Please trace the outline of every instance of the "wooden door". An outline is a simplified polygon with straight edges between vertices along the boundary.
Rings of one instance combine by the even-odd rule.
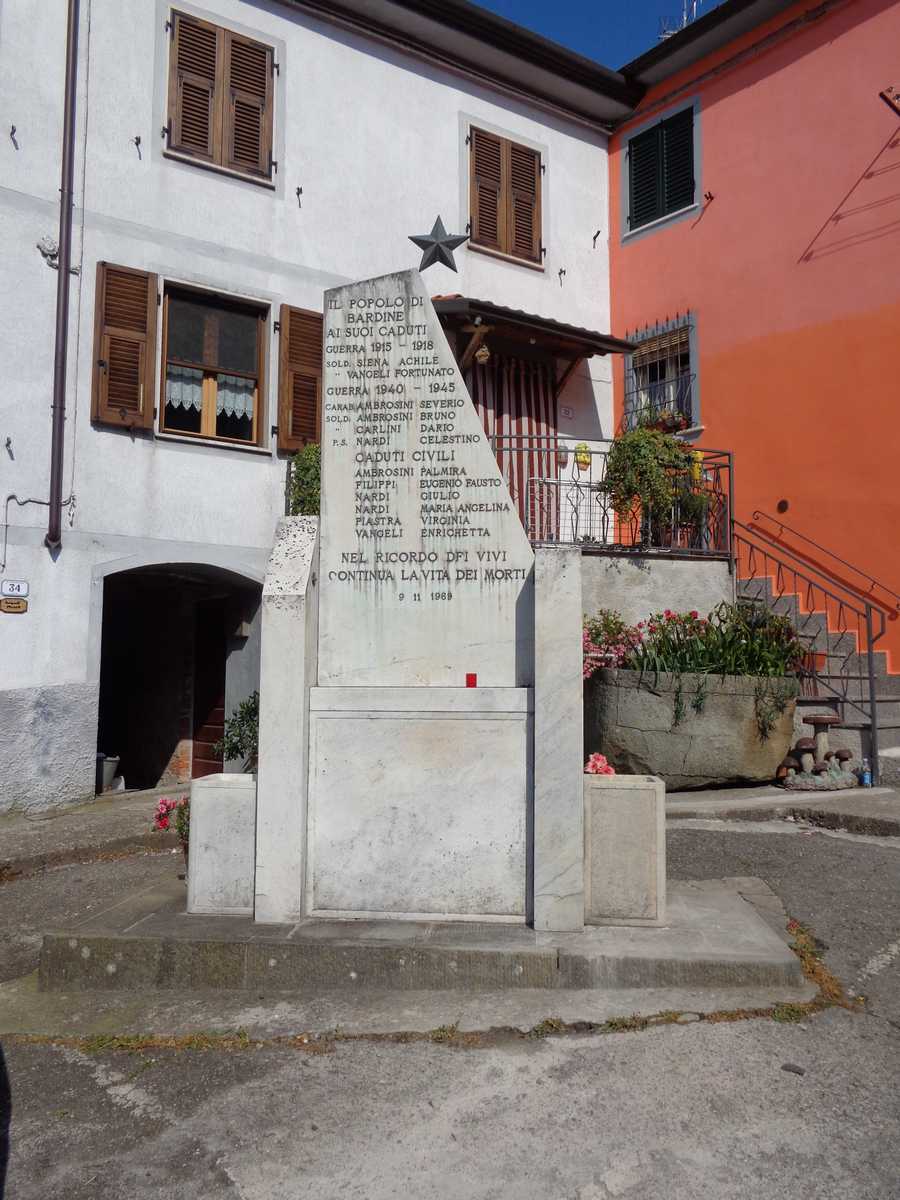
[[[221,601],[206,601],[197,605],[195,632],[192,779],[223,771],[223,756],[216,754],[214,747],[224,734],[226,649],[224,617],[224,608]]]

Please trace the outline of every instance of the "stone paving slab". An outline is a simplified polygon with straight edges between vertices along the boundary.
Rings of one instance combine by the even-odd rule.
[[[204,988],[314,990],[345,987],[351,990],[491,990],[511,988],[797,987],[803,982],[798,960],[743,893],[749,894],[747,881],[672,882],[669,889],[669,924],[661,928],[591,927],[574,934],[543,934],[523,926],[469,923],[305,920],[293,926],[255,926],[248,917],[195,917],[184,914],[184,882],[173,880],[128,897],[70,929],[50,932],[44,936],[40,970],[41,988],[54,991]]]
[[[151,827],[156,798],[163,795],[179,798],[190,791],[184,787],[170,787],[138,792],[107,793],[87,803],[48,812],[13,812],[0,816],[0,879],[50,866],[129,849],[165,849],[177,845],[176,834],[155,832]]]

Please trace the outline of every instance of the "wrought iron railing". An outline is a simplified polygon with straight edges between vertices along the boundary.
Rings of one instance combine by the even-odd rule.
[[[889,620],[896,620],[900,610],[900,593],[872,575],[777,517],[760,510],[755,510],[752,515],[752,528],[769,541],[783,545],[814,568],[840,581],[841,585],[849,591],[872,603],[887,614]],[[792,546],[790,542],[797,542],[798,546]]]
[[[731,558],[732,460],[729,452],[698,449],[689,451],[684,469],[670,471],[671,499],[663,508],[648,509],[635,499],[623,506],[611,493],[606,481],[611,442],[578,443],[555,436],[532,438],[515,435],[491,438],[497,461],[531,542],[575,544],[607,553],[626,553]]]
[[[625,431],[644,426],[661,428],[672,433],[688,428],[693,424],[695,374],[685,373],[671,379],[637,386],[625,395],[621,428]]]
[[[739,598],[758,602],[790,618],[805,648],[801,671],[801,696],[836,703],[844,725],[868,733],[868,744],[863,750],[870,755],[874,779],[877,783],[879,737],[875,655],[886,626],[884,611],[844,586],[831,575],[816,569],[790,550],[761,531],[735,520],[732,536]]]

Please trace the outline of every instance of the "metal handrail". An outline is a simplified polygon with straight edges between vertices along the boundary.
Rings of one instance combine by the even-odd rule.
[[[488,436],[525,530],[533,544],[579,544],[596,552],[611,554],[644,552],[653,555],[676,555],[694,558],[731,558],[732,458],[728,451],[697,449],[686,452],[682,488],[674,486],[683,473],[674,470],[671,511],[666,514],[646,511],[637,499],[628,515],[614,511],[605,482],[608,457],[615,442],[609,439],[585,441],[553,434],[506,433]],[[692,502],[694,495],[706,498],[700,512]]]
[[[844,693],[812,669],[817,685],[826,688],[843,704],[851,704],[869,723],[873,781],[877,783],[879,778],[879,736],[874,656],[875,645],[884,634],[886,623],[884,612],[870,601],[828,575],[761,531],[734,519],[732,523],[732,541],[736,558],[741,544],[747,547],[751,557],[758,553],[763,555],[765,576],[769,576],[768,559],[775,569],[774,578],[780,580],[785,569],[793,576],[793,588],[786,588],[780,581],[778,586],[782,589],[779,598],[785,594],[796,595],[799,604],[801,593],[798,582],[804,585],[808,599],[816,588],[827,601],[821,606],[810,604],[810,612],[823,612],[826,638],[832,634],[828,621],[829,601],[838,606],[839,615],[849,611],[857,617],[856,652],[860,653],[859,641],[863,626],[865,631],[866,680],[868,696],[857,699]],[[828,580],[844,590],[842,595],[821,580]],[[826,641],[825,657],[836,657]],[[837,634],[838,640],[849,630],[844,629]],[[877,633],[873,618],[879,619]],[[848,593],[855,597],[855,602],[848,599]]]
[[[780,530],[801,539],[805,542],[863,578],[869,583],[869,592],[874,587],[880,588],[893,598],[895,608],[900,612],[900,594],[890,587],[800,531],[768,513],[756,509],[752,515],[753,521],[766,520],[778,525]],[[770,535],[761,530],[755,531],[757,535],[767,539],[782,548],[782,544]]]

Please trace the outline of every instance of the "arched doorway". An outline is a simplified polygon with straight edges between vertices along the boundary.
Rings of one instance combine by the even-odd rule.
[[[119,758],[117,773],[123,777],[127,790],[186,784],[193,778],[242,765],[225,762],[216,748],[227,716],[258,688],[260,584],[217,566],[189,563],[168,563],[143,566],[108,574],[103,581],[103,612],[101,637],[98,730],[98,753]]]

